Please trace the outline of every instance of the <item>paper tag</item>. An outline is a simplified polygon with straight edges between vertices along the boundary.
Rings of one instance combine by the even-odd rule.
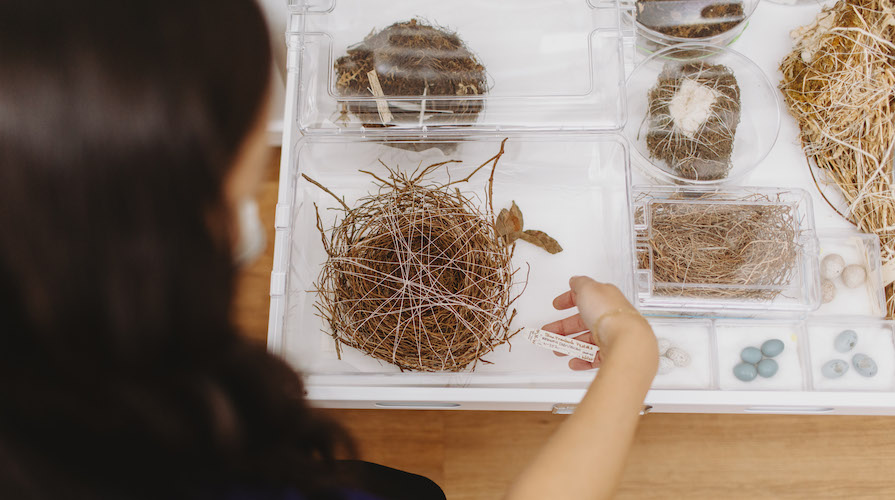
[[[591,362],[595,361],[598,350],[597,346],[565,336],[534,328],[525,329],[525,334],[529,341],[536,346],[555,351]]]
[[[882,275],[883,286],[887,286],[895,281],[895,259],[893,259],[881,267]]]
[[[385,96],[380,84],[376,70],[375,69],[367,72],[368,79],[371,85],[371,91],[373,95],[377,97],[376,101],[379,114],[383,124],[389,123],[393,118],[386,100],[381,98],[381,97]]]

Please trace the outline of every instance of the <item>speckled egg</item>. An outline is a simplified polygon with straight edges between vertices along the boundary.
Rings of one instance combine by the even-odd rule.
[[[765,356],[770,357],[774,357],[778,355],[783,352],[784,348],[784,344],[781,340],[777,339],[771,339],[764,342],[761,346],[761,353]]]
[[[762,359],[757,365],[757,369],[758,375],[765,378],[769,378],[773,376],[777,373],[779,367],[777,362],[772,359]]]
[[[822,282],[822,303],[826,304],[831,302],[835,299],[836,293],[836,288],[834,283],[831,280],[825,279]]]
[[[762,359],[762,352],[758,348],[749,346],[743,349],[741,353],[741,359],[746,363],[755,364],[759,363]]]
[[[845,267],[845,261],[839,254],[828,254],[821,260],[821,274],[823,278],[830,280],[838,278],[842,273]]]
[[[852,359],[852,363],[856,371],[861,375],[865,377],[872,377],[877,374],[878,368],[874,360],[867,355],[859,353],[854,355]]]
[[[824,364],[821,368],[821,372],[824,377],[831,379],[839,378],[847,372],[849,368],[848,363],[840,359],[834,359]]]
[[[671,341],[665,338],[659,337],[657,340],[659,355],[663,357],[666,353],[673,345]]]
[[[841,275],[842,281],[845,286],[849,288],[856,288],[866,281],[867,273],[863,266],[854,264],[852,265],[846,266]]]
[[[736,365],[733,369],[733,373],[736,378],[742,381],[747,382],[754,380],[757,377],[758,373],[756,366],[752,364],[746,363],[741,363]]]
[[[848,329],[843,331],[836,336],[833,343],[835,350],[841,353],[845,353],[848,352],[854,348],[858,340],[857,333],[853,330]]]
[[[690,355],[685,351],[677,347],[671,347],[666,351],[665,356],[673,362],[675,366],[680,367],[685,367],[689,365],[691,361]]]
[[[664,356],[660,356],[659,359],[658,374],[663,375],[667,374],[673,371],[675,367],[674,362],[670,359]]]

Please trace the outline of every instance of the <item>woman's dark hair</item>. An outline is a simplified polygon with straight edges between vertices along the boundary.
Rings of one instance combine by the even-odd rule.
[[[172,498],[226,491],[228,487],[291,486],[311,494],[326,486],[328,465],[343,434],[334,425],[310,410],[304,401],[301,380],[285,363],[240,337],[229,320],[234,278],[225,181],[244,139],[257,123],[267,95],[271,59],[264,19],[252,0],[55,1],[7,0],[0,2],[0,498]]]

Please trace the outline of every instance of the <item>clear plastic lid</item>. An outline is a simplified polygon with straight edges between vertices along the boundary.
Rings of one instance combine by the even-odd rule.
[[[820,285],[812,205],[808,193],[799,189],[778,190],[757,188],[740,188],[718,191],[705,188],[680,188],[668,186],[635,186],[633,194],[636,243],[635,254],[635,286],[639,306],[646,311],[657,311],[685,315],[763,317],[802,315],[818,308],[820,304]]]
[[[298,71],[299,81],[296,121],[302,133],[363,133],[369,135],[387,131],[474,130],[618,130],[624,122],[624,73],[617,2],[611,1],[547,1],[483,2],[468,0],[437,2],[414,0],[293,0],[291,26],[288,40],[293,56],[290,65]]]

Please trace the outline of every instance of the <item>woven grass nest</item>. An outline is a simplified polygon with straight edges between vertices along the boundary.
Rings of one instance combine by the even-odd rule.
[[[516,271],[511,267],[512,247],[497,235],[491,196],[494,169],[504,151],[502,143],[500,151],[465,178],[440,184],[426,180],[437,169],[449,167],[454,161],[436,163],[407,174],[387,166],[387,178],[368,172],[378,186],[378,192],[361,198],[353,208],[315,181],[307,179],[336,197],[342,205],[342,216],[330,229],[324,228],[318,212],[318,225],[328,257],[316,284],[318,294],[317,309],[329,326],[336,343],[357,349],[373,357],[395,365],[403,370],[426,371],[459,371],[475,365],[482,357],[508,341],[515,332],[509,327],[516,311],[508,311],[515,299],[512,293]],[[457,187],[490,163],[492,167],[484,211],[471,195],[465,194]]]

